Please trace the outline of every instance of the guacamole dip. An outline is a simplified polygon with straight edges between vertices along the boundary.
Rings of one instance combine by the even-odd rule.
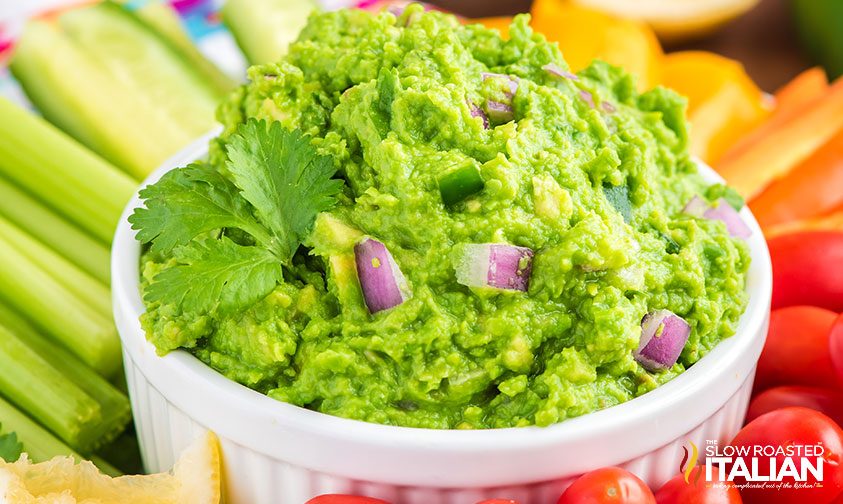
[[[399,16],[352,10],[315,14],[282,61],[250,68],[249,79],[219,110],[226,131],[213,142],[204,173],[182,182],[209,184],[211,199],[241,197],[219,187],[238,187],[247,198],[262,187],[247,187],[229,167],[248,148],[232,141],[248,121],[281,132],[299,130],[324,161],[335,200],[302,229],[288,264],[273,278],[269,259],[253,277],[229,279],[221,286],[253,282],[270,292],[233,310],[208,305],[161,301],[155,285],[189,270],[197,256],[177,246],[165,253],[147,247],[141,264],[147,311],[141,323],[160,354],[184,348],[222,374],[275,399],[333,415],[392,425],[434,428],[487,428],[552,424],[636,398],[680,374],[733,332],[747,303],[745,277],[749,262],[748,247],[720,221],[682,211],[695,196],[712,204],[729,190],[704,183],[688,154],[684,99],[661,87],[639,95],[630,75],[598,61],[577,75],[570,74],[557,46],[530,31],[526,15],[515,18],[508,41],[479,25],[462,25],[453,17],[412,6]],[[680,316],[691,329],[677,362],[664,369],[649,372],[635,357],[642,334],[642,318],[656,311]],[[374,268],[389,266],[397,279],[386,305],[377,307],[361,285],[360,254],[389,252],[370,261]],[[517,253],[509,283],[478,280],[459,268],[510,252]],[[234,222],[193,238],[251,250],[256,240]],[[261,209],[239,206],[241,220],[261,219]],[[294,212],[299,202],[282,201],[284,211]]]

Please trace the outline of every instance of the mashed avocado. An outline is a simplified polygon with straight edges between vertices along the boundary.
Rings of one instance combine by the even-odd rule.
[[[187,312],[172,304],[149,303],[141,322],[161,354],[182,347],[228,377],[276,399],[334,415],[385,424],[435,428],[485,428],[552,424],[632,399],[677,376],[734,331],[748,299],[744,289],[749,257],[745,243],[730,237],[723,223],[682,214],[684,203],[707,190],[688,154],[683,98],[661,87],[639,95],[629,74],[598,61],[575,77],[547,71],[545,65],[567,68],[557,46],[530,31],[526,16],[516,17],[508,41],[479,25],[461,26],[454,17],[412,6],[399,17],[348,10],[314,15],[282,61],[250,68],[250,80],[221,107],[220,118],[227,130],[212,144],[210,161],[223,175],[227,139],[249,118],[268,119],[309,134],[318,151],[332,159],[345,186],[336,206],[320,215],[272,293],[242,311]],[[456,281],[453,251],[466,244],[492,242],[528,247],[535,252],[528,292],[465,287]],[[364,235],[385,243],[404,275],[413,297],[392,309],[370,314],[364,302],[354,263],[353,245]],[[649,373],[632,358],[640,340],[642,316],[656,309],[668,309],[690,323],[691,335],[677,364],[665,372]],[[463,166],[477,167],[483,189],[461,201],[445,204],[437,184],[443,175]],[[174,261],[170,256],[146,252],[142,266],[144,290]],[[488,111],[489,101],[511,101],[513,119]],[[483,78],[484,72],[509,76],[518,85],[513,94],[508,79]],[[489,125],[476,108],[486,106]]]

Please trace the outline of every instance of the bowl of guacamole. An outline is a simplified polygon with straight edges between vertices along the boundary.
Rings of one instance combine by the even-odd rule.
[[[153,429],[174,429],[171,416],[155,414],[163,403],[197,426],[217,430],[232,455],[245,447],[270,459],[343,478],[401,486],[478,487],[534,483],[577,474],[603,459],[618,465],[669,445],[688,432],[720,438],[740,425],[763,338],[770,293],[769,260],[760,231],[738,195],[689,155],[684,98],[665,88],[638,93],[632,76],[600,61],[573,75],[558,48],[530,30],[527,16],[515,17],[508,40],[491,30],[413,5],[399,15],[351,10],[314,14],[283,60],[250,68],[248,80],[219,107],[222,128],[175,158],[148,180],[128,208],[114,244],[115,311],[125,348],[127,374],[148,469],[166,466],[168,452]],[[231,473],[235,501],[262,502],[259,483],[244,486]],[[471,471],[454,470],[462,456],[503,450]],[[728,418],[705,430],[703,420],[719,414]],[[367,452],[366,462],[354,463],[354,449]],[[665,465],[653,477],[671,476],[676,469]],[[562,446],[567,454],[561,462],[551,455]],[[641,434],[659,424],[664,432]],[[185,436],[170,432],[171,444]]]

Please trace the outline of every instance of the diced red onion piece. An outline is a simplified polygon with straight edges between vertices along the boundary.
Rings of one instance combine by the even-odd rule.
[[[724,199],[720,198],[717,202],[706,211],[703,216],[708,219],[722,221],[726,226],[731,236],[744,239],[752,236],[752,231],[741,218],[739,213]]]
[[[489,118],[499,122],[507,122],[513,120],[514,116],[514,111],[511,103],[518,89],[518,80],[510,76],[502,74],[484,72],[480,74],[484,81],[488,79],[504,79],[508,86],[508,90],[504,92],[505,101],[499,101],[487,99],[485,108]]]
[[[456,268],[457,281],[461,284],[471,287],[490,287],[507,290],[527,291],[532,270],[533,251],[528,248],[504,244],[487,243],[465,245],[464,254]]]
[[[384,244],[374,239],[366,237],[354,247],[357,272],[366,305],[372,314],[399,305],[411,297],[409,291],[406,280],[392,256]]]
[[[558,77],[568,79],[574,81],[578,81],[579,77],[572,73],[563,69],[557,65],[551,63],[543,66],[542,69],[554,77]]]
[[[709,206],[708,202],[701,197],[696,194],[692,199],[688,201],[688,202],[683,209],[683,213],[693,216],[693,217],[702,218],[705,212],[708,210]]]
[[[484,129],[489,129],[490,126],[488,117],[481,107],[470,101],[467,101],[470,109],[470,113],[472,117],[480,117],[483,123]]]
[[[705,218],[711,220],[719,220],[724,222],[731,236],[739,238],[747,238],[752,235],[752,231],[748,226],[741,218],[739,212],[732,207],[725,199],[721,198],[713,206],[699,196],[694,196],[684,207],[683,212],[692,216],[699,218]]]
[[[689,324],[685,320],[668,310],[657,310],[646,315],[642,320],[641,325],[642,331],[638,348],[633,354],[636,361],[649,371],[653,372],[668,369],[676,363],[689,337],[691,329]]]
[[[513,120],[514,116],[514,111],[511,105],[492,100],[487,100],[486,107],[489,117],[495,121],[506,122]]]
[[[602,108],[604,112],[611,114],[616,112],[616,108],[612,103],[604,101],[605,102],[601,102],[601,108]]]
[[[496,288],[527,291],[532,270],[533,251],[525,247],[518,247],[509,245],[491,244],[489,248],[490,250],[489,268],[487,277],[489,285]]]
[[[508,85],[509,90],[506,94],[509,98],[513,97],[516,93],[518,88],[518,80],[515,78],[508,75],[495,73],[484,72],[480,74],[484,82],[486,79],[505,79]]]
[[[579,92],[579,96],[588,104],[590,108],[594,108],[595,104],[591,93],[585,90],[580,90]]]

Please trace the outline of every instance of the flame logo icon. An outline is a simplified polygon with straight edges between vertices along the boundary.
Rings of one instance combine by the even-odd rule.
[[[690,478],[694,468],[696,467],[698,459],[698,450],[696,445],[691,441],[687,441],[691,448],[690,453],[688,448],[683,446],[684,455],[680,464],[680,470],[684,475],[684,479],[687,485],[690,483]],[[701,471],[696,474],[694,483],[696,484],[701,472]]]

